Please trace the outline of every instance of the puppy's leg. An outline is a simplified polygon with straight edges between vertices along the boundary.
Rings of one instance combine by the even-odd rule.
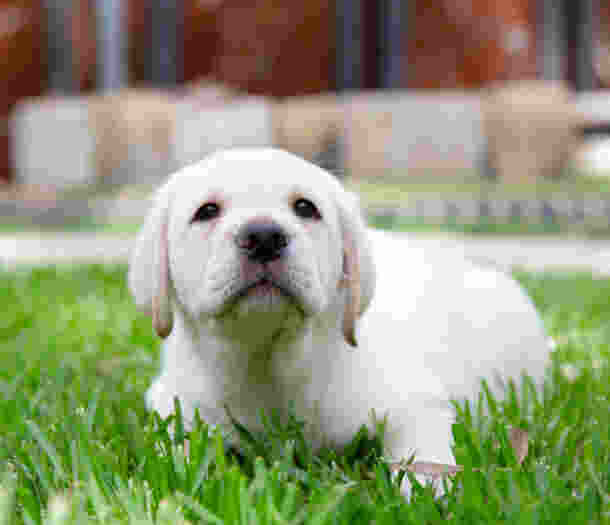
[[[452,425],[455,419],[453,411],[449,406],[442,408],[422,404],[418,406],[410,406],[410,412],[416,416],[407,418],[411,425],[406,431],[406,437],[401,444],[392,448],[392,458],[401,461],[409,459],[414,454],[414,462],[408,466],[408,471],[412,472],[419,483],[426,485],[432,485],[437,496],[441,496],[444,490],[443,483],[443,478],[450,480],[449,474],[455,471],[455,463],[451,449],[452,441]],[[410,480],[405,476],[402,482],[401,491],[409,501],[413,492]]]

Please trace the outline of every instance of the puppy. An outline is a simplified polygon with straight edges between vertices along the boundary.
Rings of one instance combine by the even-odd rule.
[[[273,149],[240,149],[218,152],[174,174],[160,190],[133,250],[128,283],[139,306],[151,312],[155,331],[165,339],[161,372],[147,393],[148,406],[165,417],[173,411],[173,396],[179,397],[187,423],[197,408],[206,422],[216,425],[230,424],[225,406],[240,423],[256,429],[261,409],[285,412],[290,404],[308,422],[313,443],[340,446],[349,441],[360,426],[370,422],[371,411],[387,417],[386,443],[390,457],[405,458],[415,452],[417,459],[451,464],[452,399],[473,398],[479,391],[481,378],[518,378],[525,369],[536,381],[543,378],[548,348],[542,324],[531,302],[512,279],[494,270],[477,267],[451,251],[421,251],[382,232],[367,231],[355,200],[331,174],[286,152]]]

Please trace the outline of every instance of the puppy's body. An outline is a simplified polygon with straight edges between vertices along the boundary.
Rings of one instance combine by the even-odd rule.
[[[261,409],[286,410],[291,403],[309,424],[314,443],[341,445],[350,440],[360,425],[370,422],[371,409],[379,416],[388,415],[387,439],[388,453],[400,459],[415,451],[419,459],[452,463],[450,399],[476,396],[482,378],[493,379],[494,373],[517,379],[523,369],[538,380],[542,379],[548,351],[542,325],[531,303],[513,280],[493,270],[476,267],[453,253],[423,253],[386,233],[366,232],[353,202],[332,176],[293,156],[276,150],[246,150],[221,153],[174,176],[163,190],[135,247],[129,280],[138,304],[151,309],[158,332],[169,335],[164,344],[162,370],[147,394],[149,406],[165,416],[172,412],[174,395],[180,398],[187,421],[198,407],[203,418],[211,424],[227,424],[226,406],[244,425],[256,427]],[[276,225],[288,245],[273,259],[262,263],[235,247],[244,226]],[[223,213],[202,222],[191,220],[197,209],[210,200],[221,203]],[[296,202],[304,196],[314,204],[321,214],[305,218],[295,215]]]

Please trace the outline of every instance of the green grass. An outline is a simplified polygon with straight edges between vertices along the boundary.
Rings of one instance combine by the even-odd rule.
[[[500,200],[516,199],[521,200],[581,198],[597,199],[610,193],[610,178],[575,176],[564,177],[555,181],[543,180],[536,184],[526,183],[516,184],[487,181],[476,176],[471,175],[462,178],[428,179],[380,177],[363,180],[347,179],[346,186],[360,195],[362,204],[373,209],[377,208],[398,209],[407,207],[418,201],[476,199]],[[370,222],[378,227],[408,232],[437,233],[441,232],[471,235],[526,235],[569,236],[585,238],[610,238],[610,225],[606,218],[590,218],[581,222],[572,222],[561,216],[553,220],[526,220],[512,221],[506,218],[473,220],[468,218],[433,222],[429,219],[385,216],[372,216]]]
[[[413,218],[385,216],[372,216],[369,221],[372,226],[383,229],[415,233],[437,234],[442,232],[452,234],[462,234],[470,236],[544,236],[567,237],[595,239],[610,239],[610,224],[592,223],[570,224],[566,221],[540,222],[524,222],[520,221],[508,222],[499,222],[488,220],[482,220],[476,223],[468,222],[449,221],[434,223]]]
[[[565,221],[561,222],[510,222],[482,221],[475,223],[452,221],[435,223],[401,217],[372,216],[369,221],[371,225],[379,228],[397,231],[420,233],[436,234],[440,232],[482,236],[486,235],[501,236],[529,236],[533,235],[556,236],[569,236],[581,238],[599,238],[606,239],[610,238],[610,225],[589,223],[577,224],[569,224]],[[44,226],[17,222],[0,224],[0,234],[17,234],[21,235],[38,234],[74,233],[91,233],[109,235],[135,235],[141,227],[141,223],[98,223],[86,220],[76,222],[68,222],[64,224]]]
[[[135,235],[141,227],[141,223],[137,222],[129,223],[105,223],[93,221],[87,218],[77,221],[68,221],[62,224],[55,224],[47,225],[30,223],[26,221],[6,221],[0,224],[0,234],[44,234],[67,233],[96,233],[118,235]]]
[[[596,199],[601,196],[610,194],[610,178],[570,174],[555,180],[542,180],[537,183],[509,183],[482,179],[476,172],[456,173],[451,177],[409,177],[402,173],[393,176],[385,174],[365,179],[347,177],[344,182],[347,188],[359,194],[363,205],[373,208],[404,208],[417,201],[445,199],[519,199],[582,198]],[[549,222],[537,221],[500,222],[494,220],[465,223],[459,220],[435,223],[422,221],[417,219],[373,217],[371,222],[379,226],[403,231],[433,233],[443,232],[473,235],[532,235],[573,236],[595,238],[610,238],[610,225],[604,218],[590,219],[581,223],[571,223],[563,218]],[[111,223],[98,222],[89,216],[79,219],[72,219],[63,224],[46,225],[28,223],[26,219],[3,221],[0,225],[0,234],[46,232],[84,232],[116,234],[135,234],[141,226],[137,220]],[[116,198],[120,196],[136,199],[147,199],[154,190],[154,185],[135,185],[127,187],[115,186],[76,187],[63,193],[61,197],[71,199]]]
[[[146,412],[142,396],[156,370],[159,344],[146,317],[135,312],[125,285],[124,266],[70,266],[0,272],[0,464],[5,472],[0,491],[0,523],[346,523],[522,523],[610,523],[610,281],[585,275],[517,274],[543,313],[548,328],[558,342],[546,387],[538,396],[526,384],[510,391],[507,402],[484,399],[490,417],[479,416],[476,406],[458,407],[458,422],[454,427],[455,455],[464,468],[444,498],[434,499],[430,489],[416,485],[410,504],[405,502],[381,455],[382,434],[359,433],[343,454],[328,450],[314,454],[303,437],[303,422],[295,418],[282,422],[267,414],[265,432],[259,435],[241,429],[246,444],[240,454],[224,450],[222,438],[199,421],[191,432],[189,455],[185,457],[183,445],[184,433],[179,423],[172,438],[167,431],[168,422]],[[516,460],[506,437],[509,426],[521,427],[529,433],[529,452],[521,466]]]
[[[597,197],[610,193],[610,178],[570,175],[554,180],[541,180],[534,184],[529,182],[515,183],[485,180],[473,173],[467,174],[456,173],[451,177],[413,177],[381,175],[364,179],[348,178],[345,183],[348,188],[359,193],[365,203],[375,205],[403,205],[411,200],[427,198],[467,198],[481,196],[493,198],[531,199],[572,196],[573,197]]]

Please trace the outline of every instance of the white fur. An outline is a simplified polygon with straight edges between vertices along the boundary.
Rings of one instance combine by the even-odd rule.
[[[452,398],[475,398],[482,378],[492,379],[496,373],[517,379],[523,370],[540,382],[547,362],[548,347],[542,324],[529,299],[511,278],[495,270],[478,267],[451,251],[423,252],[383,232],[366,232],[354,198],[328,173],[288,153],[270,149],[219,152],[175,174],[162,189],[134,249],[129,276],[131,288],[139,306],[152,310],[155,294],[163,293],[162,279],[167,279],[167,312],[171,333],[164,343],[162,370],[146,395],[150,407],[166,417],[173,409],[173,396],[179,396],[187,421],[198,407],[203,418],[213,424],[227,424],[225,404],[242,424],[257,427],[260,408],[285,410],[292,401],[298,413],[311,424],[311,438],[317,443],[343,444],[350,439],[361,424],[370,423],[371,409],[379,416],[388,415],[387,453],[395,458],[408,457],[414,450],[418,459],[452,463],[451,442]],[[242,258],[232,240],[239,226],[259,217],[270,218],[290,233],[290,248],[276,274],[295,299],[291,300],[278,293],[248,295],[227,307],[228,293],[246,284]],[[361,317],[356,326],[356,349],[348,344],[342,326],[349,289],[345,284],[345,259],[351,254],[358,261]],[[191,215],[211,196],[222,201],[222,215],[215,221],[190,224]],[[297,194],[317,204],[323,220],[313,221],[297,217],[290,206]],[[164,220],[167,227],[168,266],[165,277],[160,258]]]

